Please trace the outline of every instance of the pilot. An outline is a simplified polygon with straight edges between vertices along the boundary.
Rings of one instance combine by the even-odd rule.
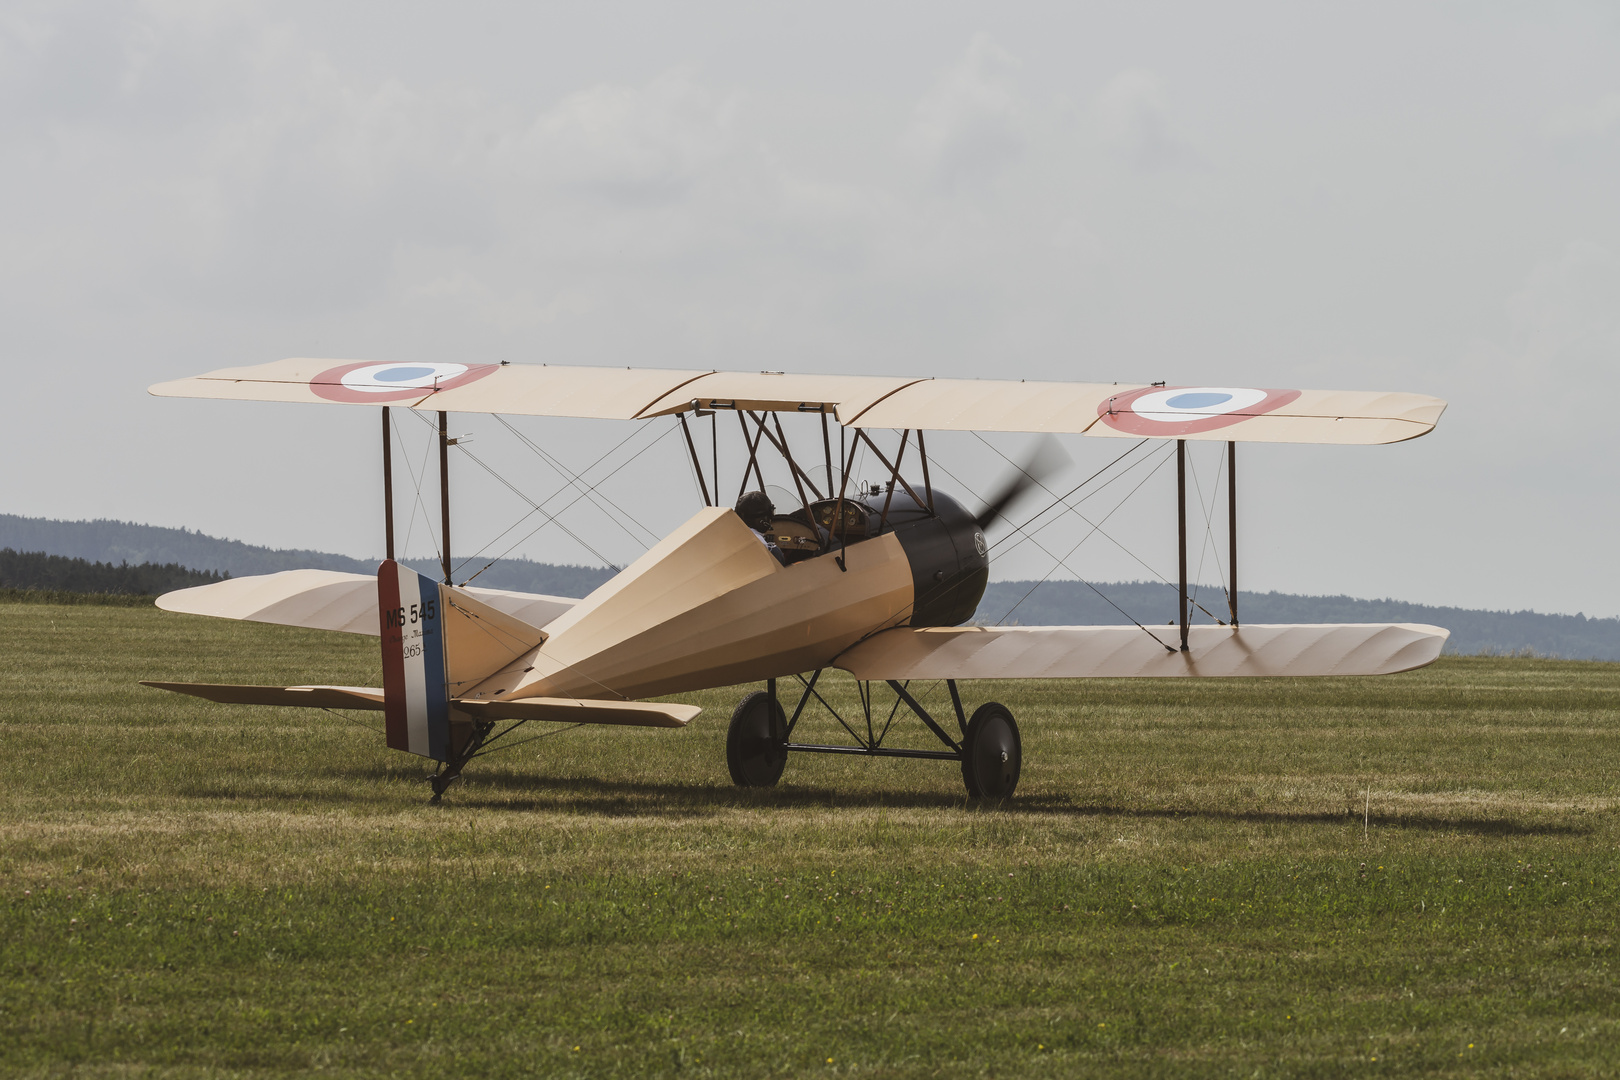
[[[786,554],[766,535],[772,526],[775,513],[775,506],[765,492],[756,490],[744,493],[736,503],[735,512],[755,534],[776,559],[780,563],[786,564]]]

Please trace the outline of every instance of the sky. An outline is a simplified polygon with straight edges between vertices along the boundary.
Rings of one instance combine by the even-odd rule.
[[[570,364],[1411,391],[1447,398],[1449,411],[1430,436],[1382,447],[1244,446],[1239,473],[1242,587],[1606,616],[1620,615],[1620,477],[1614,423],[1620,372],[1620,9],[1611,3],[627,3],[9,3],[0,8],[0,364],[9,389],[3,513],[179,525],[252,543],[372,555],[382,551],[378,434],[371,410],[155,399],[144,388],[165,379],[288,357]],[[469,441],[451,466],[459,553],[623,564],[699,505],[673,427],[471,416],[451,422]],[[1095,533],[1070,514],[1033,542],[997,546],[996,578],[1174,576],[1173,473],[1161,468]],[[950,488],[982,492],[1028,437],[930,439]],[[529,443],[590,478],[619,514],[580,500],[547,529],[483,464],[535,503],[565,484]],[[1123,449],[1115,440],[1065,439],[1074,483]],[[1194,521],[1204,581],[1222,572],[1224,517]],[[420,475],[427,431],[407,416],[399,443],[407,470]],[[1193,456],[1203,503],[1217,503],[1215,450]],[[400,511],[413,552],[433,550],[425,514]]]

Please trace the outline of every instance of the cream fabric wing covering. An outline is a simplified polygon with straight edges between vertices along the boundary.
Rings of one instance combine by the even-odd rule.
[[[447,411],[612,419],[643,419],[682,412],[693,406],[775,411],[828,411],[845,427],[1067,433],[1119,438],[1178,438],[1219,441],[1367,444],[1398,442],[1424,434],[1434,427],[1447,404],[1439,398],[1413,393],[1303,390],[1285,405],[1249,413],[1235,405],[1229,422],[1190,432],[1157,429],[1153,422],[1123,431],[1099,418],[1111,399],[1149,388],[1139,383],[1026,382],[893,376],[841,375],[509,364],[484,366],[435,390],[429,380],[416,392],[338,395],[343,403]],[[150,393],[159,396],[334,404],[334,373],[360,361],[296,358],[248,367],[229,368],[151,386]],[[429,370],[431,365],[365,365],[408,372]]]
[[[157,606],[166,611],[380,636],[376,577],[366,575],[307,569],[240,578],[171,592],[157,598]],[[492,589],[468,588],[463,590],[491,607],[540,629],[579,602],[573,599]]]
[[[898,628],[880,633],[847,650],[833,663],[863,680],[929,679],[1336,676],[1391,674],[1433,663],[1450,634],[1443,628],[1419,624],[1249,625],[1240,627],[1200,626],[1191,628],[1188,653],[1166,651],[1180,642],[1177,628],[1154,628],[1154,635],[1136,626]]]

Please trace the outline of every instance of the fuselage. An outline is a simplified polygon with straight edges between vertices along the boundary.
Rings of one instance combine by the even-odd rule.
[[[628,568],[547,627],[545,643],[474,688],[469,697],[508,699],[535,697],[640,698],[786,676],[831,665],[841,652],[873,634],[895,626],[955,626],[972,617],[988,580],[988,557],[982,531],[960,503],[934,491],[932,513],[901,489],[843,502],[851,516],[840,518],[837,500],[828,500],[777,520],[786,529],[793,521],[822,530],[823,549],[782,566],[732,510],[706,507]]]

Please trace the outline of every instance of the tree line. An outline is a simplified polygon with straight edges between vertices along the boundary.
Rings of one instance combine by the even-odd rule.
[[[210,571],[193,570],[176,563],[106,563],[37,552],[20,552],[10,548],[0,548],[0,588],[29,590],[122,595],[155,595],[178,589],[223,581],[230,575]]]

